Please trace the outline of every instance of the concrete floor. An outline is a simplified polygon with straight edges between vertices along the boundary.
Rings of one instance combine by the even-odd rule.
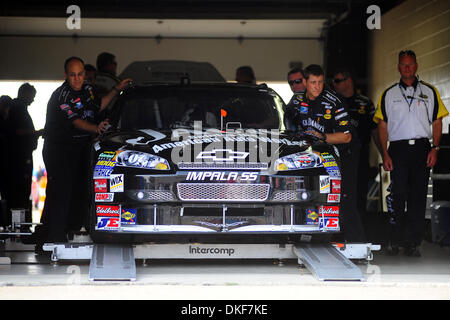
[[[407,257],[401,254],[394,257],[387,256],[383,250],[374,251],[374,259],[368,263],[357,263],[367,280],[363,282],[350,282],[340,281],[326,282],[318,281],[308,269],[299,267],[296,260],[286,260],[282,266],[273,260],[153,260],[143,264],[142,260],[136,260],[137,281],[92,281],[88,280],[89,268],[89,260],[66,261],[62,259],[55,264],[51,262],[49,257],[36,256],[32,246],[6,240],[3,255],[11,259],[11,265],[0,265],[0,299],[57,299],[105,299],[110,298],[128,300],[148,299],[153,300],[221,300],[225,299],[242,300],[259,300],[338,299],[407,299],[450,299],[450,247],[444,247],[428,242],[422,243],[422,258]]]

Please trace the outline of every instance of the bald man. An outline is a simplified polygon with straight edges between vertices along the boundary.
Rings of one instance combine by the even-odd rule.
[[[79,232],[87,215],[88,193],[88,180],[90,143],[95,136],[104,132],[108,125],[108,120],[97,122],[96,117],[110,102],[117,95],[128,86],[131,79],[123,80],[107,94],[101,98],[97,96],[92,86],[85,81],[84,61],[78,57],[70,57],[65,61],[64,68],[65,81],[52,95],[48,103],[44,136],[43,157],[47,172],[48,178],[45,203],[41,221],[43,225],[38,235],[37,252],[40,252],[42,243],[68,242],[68,234]]]

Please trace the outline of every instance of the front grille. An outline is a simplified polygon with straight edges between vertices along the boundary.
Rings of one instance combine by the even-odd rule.
[[[191,162],[189,163],[179,163],[178,166],[180,170],[195,170],[222,169],[245,170],[250,170],[267,169],[269,164],[265,163],[255,163],[235,162],[231,163],[221,162]]]
[[[178,194],[181,200],[186,201],[217,201],[240,202],[264,201],[268,198],[270,186],[267,184],[245,184],[231,183],[227,184],[213,183],[204,183],[200,184],[190,183],[177,183]]]
[[[162,202],[167,201],[172,201],[176,200],[174,195],[171,191],[167,190],[129,190],[128,192],[127,190],[127,195],[131,197],[132,199],[140,201],[158,201]]]

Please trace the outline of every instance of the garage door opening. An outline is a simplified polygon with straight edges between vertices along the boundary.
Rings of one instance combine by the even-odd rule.
[[[0,95],[5,95],[9,96],[13,99],[17,97],[17,93],[19,88],[22,84],[27,82],[36,88],[36,95],[32,104],[28,107],[28,111],[33,121],[34,126],[36,130],[44,129],[48,102],[53,92],[62,84],[62,80],[47,81],[29,80],[4,80],[0,82]],[[42,155],[43,141],[42,136],[38,140],[38,144],[36,149],[33,153],[33,167],[32,190],[30,197],[32,201],[32,222],[39,223],[45,199],[46,176],[45,167]],[[274,90],[281,96],[286,104],[291,97],[292,93],[288,84],[281,82],[266,82],[266,84]],[[7,150],[3,150],[5,156],[7,156]]]

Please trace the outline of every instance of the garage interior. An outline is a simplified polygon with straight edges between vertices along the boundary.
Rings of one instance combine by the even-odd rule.
[[[0,95],[6,94],[14,98],[21,83],[29,82],[37,88],[36,101],[28,108],[37,130],[44,127],[47,102],[51,92],[63,82],[63,61],[70,56],[78,56],[94,66],[98,54],[105,51],[115,54],[118,64],[118,75],[130,62],[150,60],[186,60],[212,63],[228,81],[234,81],[236,67],[250,65],[255,72],[257,83],[266,83],[280,94],[286,103],[290,100],[291,93],[286,81],[286,74],[293,66],[322,65],[329,77],[335,67],[343,65],[351,66],[356,72],[356,83],[362,94],[367,96],[376,104],[383,89],[398,80],[396,61],[398,52],[403,49],[413,49],[417,55],[420,78],[432,84],[437,88],[446,107],[450,108],[450,3],[445,0],[426,1],[412,0],[383,1],[293,0],[230,0],[195,0],[117,1],[78,1],[81,17],[79,29],[69,29],[71,12],[66,12],[71,3],[60,3],[24,1],[6,1],[0,5],[0,29],[1,49]],[[374,264],[383,264],[385,276],[379,274],[378,280],[388,282],[402,273],[415,274],[431,282],[450,284],[450,253],[447,248],[434,243],[431,238],[424,245],[424,255],[420,261],[399,260],[392,262],[380,253],[375,254]],[[8,283],[27,284],[20,276],[26,273],[23,264],[27,262],[41,266],[39,258],[22,253],[18,257],[19,271],[14,271],[14,259],[9,269],[0,269],[0,288]],[[450,200],[448,181],[430,181],[429,203]],[[385,219],[378,213],[367,222],[373,231],[371,240],[375,243],[382,242]],[[378,5],[381,15],[381,29],[368,29],[367,21],[371,14],[366,11],[369,5]],[[449,174],[449,151],[443,147],[434,174]],[[443,141],[450,146],[449,129],[450,117],[446,117],[443,126]],[[33,154],[35,167],[43,164],[41,155],[42,142],[40,138],[38,148]],[[381,178],[381,194],[385,195],[389,183],[387,174],[383,172]],[[380,201],[378,192],[373,203],[377,211],[385,211],[385,201]],[[380,158],[373,147],[372,165],[377,171]],[[146,280],[151,284],[164,283],[167,279],[161,278],[156,280]],[[59,270],[58,284],[66,282]],[[217,285],[223,282],[210,280]],[[30,280],[35,285],[42,282]],[[367,273],[374,273],[368,266]],[[46,279],[43,284],[54,281]]]

